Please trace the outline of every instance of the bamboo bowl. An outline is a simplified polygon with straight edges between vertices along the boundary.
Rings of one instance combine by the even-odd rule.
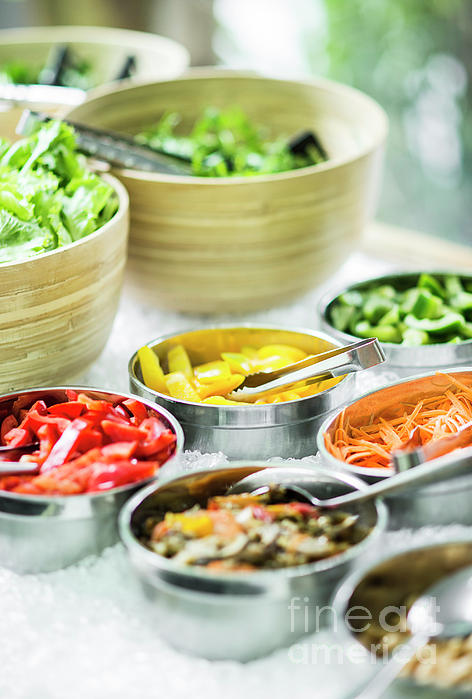
[[[112,219],[92,234],[68,246],[23,261],[0,264],[0,393],[29,387],[62,383],[86,368],[101,352],[109,335],[118,304],[126,258],[129,201],[126,190],[115,178],[105,175],[105,179],[115,188],[119,198],[119,209]]]
[[[122,67],[127,56],[132,55],[136,56],[136,72],[128,82],[147,80],[169,79],[175,77],[185,70],[189,63],[189,54],[185,47],[170,39],[154,34],[115,28],[78,26],[56,26],[52,27],[35,27],[0,30],[0,66],[6,62],[18,60],[27,64],[38,65],[44,64],[51,48],[56,44],[64,44],[70,47],[73,54],[92,63],[92,78],[97,86],[111,83]]]
[[[154,122],[167,110],[185,114],[187,129],[205,106],[240,106],[250,118],[267,126],[273,135],[291,136],[304,129],[315,128],[331,157],[326,163],[276,175],[226,178],[181,177],[127,170],[116,172],[130,193],[131,219],[129,272],[136,288],[149,300],[169,309],[198,313],[245,312],[282,304],[326,279],[350,253],[371,215],[376,201],[382,160],[381,155],[387,129],[386,115],[374,101],[353,89],[325,80],[294,82],[216,70],[200,71],[179,80],[116,89],[91,98],[67,114],[72,120],[132,134]]]

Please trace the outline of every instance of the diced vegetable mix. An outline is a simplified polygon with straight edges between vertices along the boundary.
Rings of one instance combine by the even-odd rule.
[[[251,571],[258,569],[274,569],[300,565],[327,558],[343,552],[363,539],[370,530],[359,524],[356,516],[340,511],[324,510],[300,501],[288,501],[282,488],[273,486],[261,496],[248,493],[210,497],[205,508],[198,505],[181,512],[168,512],[148,517],[144,524],[143,543],[156,553],[172,560],[178,564],[200,566],[214,573]]]
[[[118,198],[113,188],[101,178],[87,169],[85,158],[76,151],[76,142],[73,129],[62,122],[53,120],[38,126],[33,134],[10,145],[7,141],[0,139],[0,264],[32,257],[67,245],[91,234],[111,219],[118,209]]]
[[[335,300],[330,310],[329,320],[335,328],[361,338],[376,337],[382,342],[414,346],[444,343],[459,343],[472,338],[472,282],[455,275],[432,275],[424,273],[419,276],[417,284],[405,289],[396,288],[391,284],[360,288],[343,293]]]
[[[21,455],[17,452],[0,453],[0,460],[37,463],[38,475],[14,475],[0,476],[0,489],[18,493],[37,495],[73,495],[103,491],[138,482],[153,476],[157,470],[175,451],[176,435],[164,425],[156,413],[137,400],[127,399],[114,403],[93,398],[69,389],[66,402],[58,403],[48,399],[38,400],[31,405],[31,399],[27,396],[16,401],[11,412],[0,409],[0,444],[18,448],[38,441],[38,446],[33,452]]]
[[[315,145],[311,145],[303,152],[291,152],[287,138],[271,139],[266,128],[252,122],[240,108],[235,107],[224,110],[211,107],[206,109],[201,117],[196,120],[189,135],[182,136],[175,133],[175,128],[181,120],[181,115],[174,113],[165,114],[157,124],[140,133],[136,137],[139,142],[166,153],[191,161],[193,174],[197,176],[226,177],[231,176],[246,176],[277,173],[317,164],[327,159]]]
[[[328,431],[324,435],[324,440],[327,451],[338,459],[354,466],[372,468],[391,468],[391,452],[410,441],[413,430],[417,430],[419,446],[434,442],[449,434],[455,433],[472,421],[472,386],[448,374],[444,374],[450,381],[448,388],[437,395],[426,397],[418,402],[409,402],[407,394],[404,401],[394,408],[390,407],[382,414],[373,416],[364,424],[351,424],[344,411],[340,415],[333,431],[333,437]]]
[[[239,400],[235,402],[227,396],[241,384],[247,375],[261,371],[269,372],[301,360],[309,356],[302,350],[293,346],[282,344],[272,344],[258,348],[244,345],[239,352],[223,352],[220,359],[192,367],[188,354],[182,345],[177,345],[169,351],[166,359],[167,373],[162,368],[157,354],[147,346],[138,349],[138,355],[143,381],[148,388],[180,400],[213,405],[232,406],[253,405]],[[281,391],[256,400],[253,404],[265,404],[289,401],[314,395],[331,387],[340,381],[342,376],[309,384],[300,381],[290,389]]]

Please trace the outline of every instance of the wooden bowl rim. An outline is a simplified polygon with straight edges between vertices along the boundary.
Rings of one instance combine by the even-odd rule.
[[[103,179],[113,186],[115,191],[118,196],[119,204],[118,208],[113,217],[102,226],[92,233],[72,243],[38,255],[11,262],[0,263],[0,273],[4,270],[10,270],[15,267],[41,260],[51,257],[86,244],[94,240],[106,232],[113,226],[120,223],[128,215],[129,207],[129,196],[127,191],[123,184],[115,177],[107,173],[99,173]]]
[[[215,186],[247,185],[267,183],[299,178],[326,172],[362,159],[383,145],[386,139],[388,131],[388,117],[384,109],[371,97],[357,89],[339,82],[319,77],[293,80],[269,76],[255,72],[214,68],[189,68],[181,77],[157,81],[135,80],[132,85],[98,87],[89,92],[85,102],[66,111],[66,118],[74,118],[74,111],[95,101],[119,93],[129,92],[146,87],[154,91],[164,84],[218,80],[222,78],[229,79],[244,79],[265,82],[313,87],[323,91],[355,98],[364,102],[371,114],[376,116],[377,133],[370,144],[365,145],[354,155],[329,159],[324,163],[273,174],[229,177],[206,177],[152,173],[131,169],[114,169],[116,174],[138,181],[160,183],[171,183],[201,187],[206,185]]]

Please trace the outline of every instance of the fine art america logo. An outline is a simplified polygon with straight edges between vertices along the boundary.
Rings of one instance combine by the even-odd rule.
[[[294,596],[288,605],[290,632],[298,637],[302,635],[323,631],[330,631],[329,636],[313,640],[300,640],[288,648],[289,659],[296,664],[321,664],[366,663],[387,662],[393,653],[401,659],[405,653],[402,643],[407,639],[407,607],[390,605],[384,607],[374,615],[367,607],[359,605],[351,606],[340,616],[331,605],[322,606],[310,604],[310,598]],[[434,664],[436,660],[436,648],[433,643],[418,649],[414,657],[418,663]],[[425,614],[426,631],[430,631],[434,636],[436,616],[440,609],[435,599],[430,599]],[[369,642],[369,638],[376,639]]]

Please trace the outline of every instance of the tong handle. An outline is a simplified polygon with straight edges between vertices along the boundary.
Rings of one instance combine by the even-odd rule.
[[[355,372],[377,365],[385,360],[385,355],[376,337],[370,338],[320,354],[311,356],[298,362],[269,373],[260,373],[248,376],[242,387],[233,391],[232,396],[240,399],[276,390],[288,385],[302,381],[313,380],[310,382],[336,377]]]

